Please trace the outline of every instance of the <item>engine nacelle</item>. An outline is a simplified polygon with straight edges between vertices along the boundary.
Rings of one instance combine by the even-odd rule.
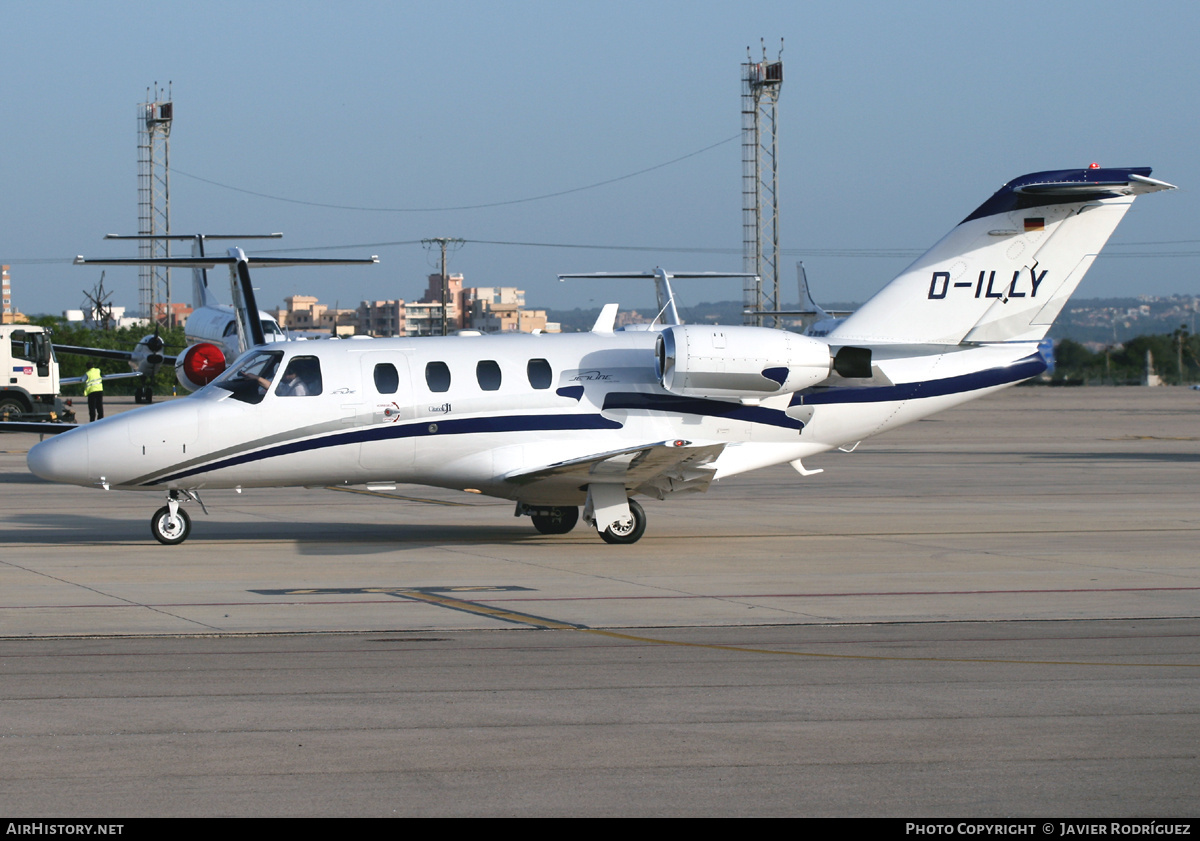
[[[190,346],[176,358],[176,377],[180,385],[188,391],[194,391],[208,384],[226,370],[227,363],[224,352],[215,344],[203,342]]]
[[[832,356],[828,344],[817,339],[776,329],[742,326],[679,325],[666,328],[660,335],[657,349],[659,374],[662,385],[669,392],[683,396],[729,399],[760,399],[801,390],[827,379],[832,369]]]

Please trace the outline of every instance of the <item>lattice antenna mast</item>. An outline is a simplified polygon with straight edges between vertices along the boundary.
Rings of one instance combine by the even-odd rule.
[[[170,235],[170,198],[169,141],[173,114],[170,87],[164,92],[155,82],[153,89],[147,88],[146,101],[138,106],[138,201],[139,235]],[[145,315],[156,320],[169,314],[171,298],[170,269],[158,266],[142,265],[139,271],[139,305]],[[141,240],[138,255],[143,258],[170,257],[170,241],[148,238]],[[166,304],[163,308],[158,306],[160,289]]]
[[[744,324],[763,326],[764,314],[780,310],[777,150],[777,103],[783,79],[783,39],[775,62],[767,62],[765,43],[762,48],[762,61],[754,62],[747,47],[747,62],[742,66],[743,168],[743,236],[744,272],[753,276],[746,279],[744,289]],[[779,319],[771,315],[771,324],[778,326]]]

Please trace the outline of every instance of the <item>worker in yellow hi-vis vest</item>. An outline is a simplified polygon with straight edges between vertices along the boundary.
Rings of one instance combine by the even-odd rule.
[[[85,387],[84,392],[88,399],[89,420],[93,422],[104,417],[103,398],[103,384],[101,370],[97,367],[92,367],[85,374]]]

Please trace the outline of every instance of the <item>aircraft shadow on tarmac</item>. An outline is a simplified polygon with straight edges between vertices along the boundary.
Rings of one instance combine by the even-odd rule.
[[[53,484],[28,473],[0,473],[0,485],[9,484],[49,485]]]
[[[581,542],[596,543],[595,534],[581,524],[576,534],[559,536],[543,536],[523,525],[422,524],[398,521],[366,524],[321,522],[197,520],[193,532],[193,541],[181,547],[162,547],[154,541],[145,520],[120,520],[80,512],[69,515],[30,513],[12,517],[4,531],[4,542],[40,545],[90,545],[99,543],[144,544],[147,549],[183,555],[191,548],[210,551],[234,543],[295,543],[300,553],[308,555],[340,555],[371,554],[396,550],[487,543],[543,543],[551,541],[565,545]]]

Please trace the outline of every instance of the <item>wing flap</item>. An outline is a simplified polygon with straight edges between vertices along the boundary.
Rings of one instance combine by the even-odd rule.
[[[725,447],[725,443],[699,443],[677,440],[660,442],[586,456],[528,470],[517,471],[506,476],[506,481],[521,485],[531,485],[549,480],[576,479],[582,487],[589,484],[623,484],[629,491],[662,498],[671,493],[705,491],[716,473],[714,463]]]

